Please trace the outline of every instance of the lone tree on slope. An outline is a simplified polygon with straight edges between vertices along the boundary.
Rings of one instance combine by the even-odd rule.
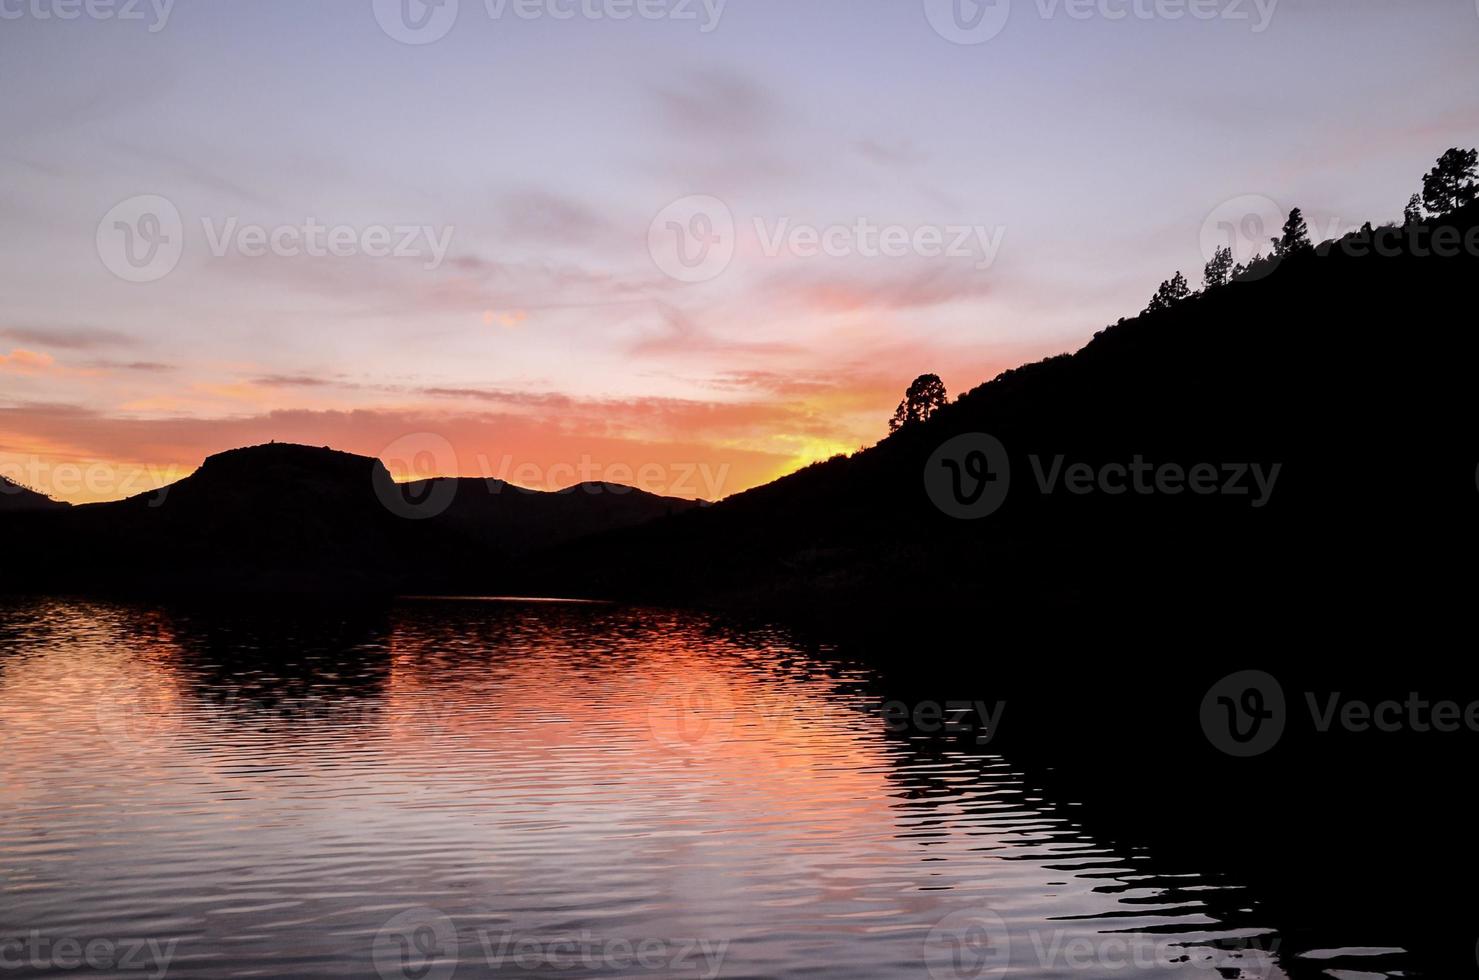
[[[911,383],[889,423],[890,432],[896,432],[905,426],[925,421],[948,402],[945,386],[936,374],[922,374]]]

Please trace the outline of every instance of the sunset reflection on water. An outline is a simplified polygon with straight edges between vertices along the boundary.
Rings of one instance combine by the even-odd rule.
[[[616,975],[882,976],[1084,975],[1073,955],[1125,962],[1116,975],[1207,976],[1212,965],[1283,975],[1262,955],[1212,947],[1269,938],[1223,924],[1219,909],[1248,904],[1242,889],[1221,879],[1150,874],[1141,855],[1106,848],[987,745],[946,733],[888,730],[877,675],[867,666],[805,651],[781,631],[730,628],[702,616],[612,607],[421,601],[350,613],[178,610],[100,603],[37,602],[14,609],[0,629],[0,729],[7,751],[0,828],[1,933],[165,937],[179,941],[173,968],[193,977],[236,973],[394,975],[402,965],[464,975],[585,971]],[[621,957],[627,948],[650,952],[647,964]],[[601,952],[565,963],[569,949]]]

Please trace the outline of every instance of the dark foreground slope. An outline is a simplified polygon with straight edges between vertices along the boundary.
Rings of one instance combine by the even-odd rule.
[[[923,615],[976,620],[991,630],[1061,628],[1079,621],[1190,622],[1212,630],[1324,615],[1362,618],[1466,602],[1474,583],[1476,464],[1473,301],[1479,257],[1424,255],[1432,229],[1391,237],[1398,254],[1372,255],[1360,236],[1284,261],[1258,281],[1238,282],[1106,329],[1081,351],[1010,371],[866,452],[832,460],[674,521],[587,541],[563,550],[541,567],[539,589],[772,610],[822,617],[834,625],[889,614],[913,624]],[[1010,467],[1004,503],[990,516],[968,521],[946,515],[925,490],[926,464],[948,439],[973,432],[990,434],[1004,446]],[[1150,491],[1076,493],[1042,480],[1075,464],[1132,466],[1211,466],[1215,493]],[[1263,504],[1250,465],[1276,476]],[[1452,223],[1479,245],[1473,208]],[[1111,472],[1111,491],[1126,478]]]
[[[0,513],[15,513],[65,509],[68,505],[6,479],[0,476]]]
[[[0,571],[0,586],[33,590],[116,590],[150,592],[382,592],[506,587],[526,552],[563,543],[579,535],[647,521],[695,506],[692,502],[654,496],[629,487],[587,483],[559,492],[534,492],[497,481],[469,479],[396,484],[380,460],[322,448],[275,443],[212,455],[193,475],[164,488],[117,502],[11,515],[0,526],[13,553],[27,558]]]

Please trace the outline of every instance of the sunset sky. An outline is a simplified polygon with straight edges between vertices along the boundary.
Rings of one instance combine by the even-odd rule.
[[[937,0],[650,0],[654,16],[586,16],[630,9],[634,0],[550,0],[523,8],[466,0],[412,14],[456,19],[414,36],[390,0],[265,0],[138,3],[139,18],[58,17],[67,0],[2,0],[0,38],[0,474],[74,502],[125,497],[187,474],[214,451],[278,439],[383,456],[401,475],[503,476],[535,487],[612,477],[685,496],[721,497],[882,437],[891,408],[917,373],[939,372],[952,396],[1026,360],[1075,349],[1106,324],[1134,312],[1178,268],[1198,283],[1209,236],[1223,223],[1301,205],[1316,237],[1396,216],[1440,151],[1479,143],[1479,10],[1473,1],[1204,0],[1216,17],[1164,17],[1176,0],[1102,0],[1071,16],[1063,0],[998,0],[999,34],[949,39]],[[342,232],[339,254],[290,254],[294,235],[313,225]],[[730,261],[685,266],[677,230],[705,237]],[[868,247],[868,230],[905,235],[897,255]],[[257,226],[279,243],[257,247],[242,229]],[[376,255],[381,230],[401,255]]]

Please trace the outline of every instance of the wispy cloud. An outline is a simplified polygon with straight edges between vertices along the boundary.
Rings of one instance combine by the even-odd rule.
[[[755,81],[735,71],[714,68],[690,70],[669,81],[650,89],[660,122],[671,131],[682,135],[705,134],[731,139],[756,137],[769,130],[782,118],[780,103]]]
[[[590,246],[606,239],[612,233],[612,223],[607,216],[570,197],[539,189],[529,189],[520,193],[507,195],[502,202],[501,211],[505,232],[524,242]]]
[[[101,348],[132,346],[135,342],[121,331],[81,326],[12,326],[0,328],[0,337],[11,341],[56,349],[77,350],[89,350]]]
[[[50,355],[22,349],[14,349],[8,354],[0,354],[0,372],[23,374],[33,374],[42,372],[52,367],[55,363],[55,359]]]

